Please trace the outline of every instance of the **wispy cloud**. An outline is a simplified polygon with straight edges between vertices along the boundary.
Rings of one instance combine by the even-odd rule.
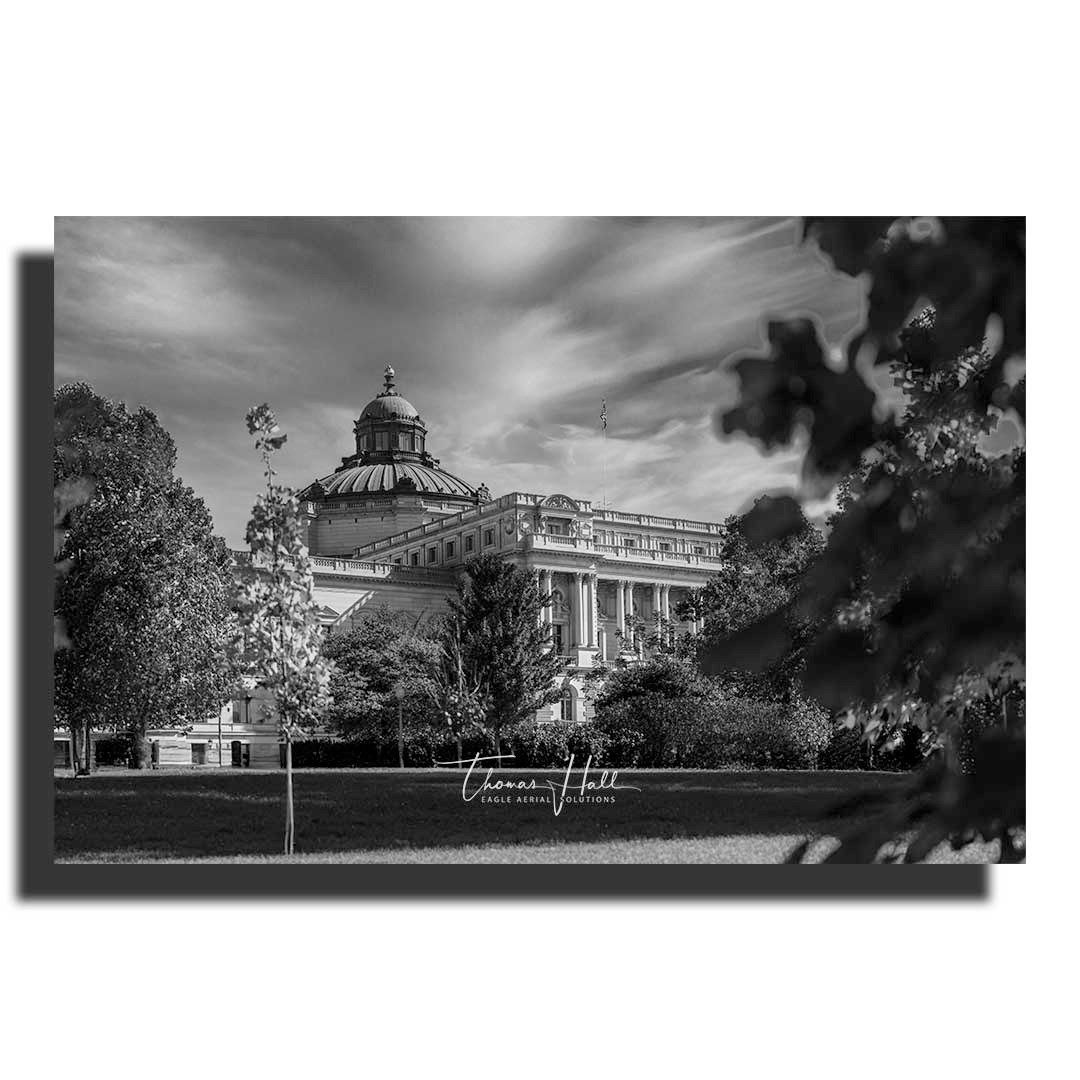
[[[797,454],[762,455],[745,441],[718,442],[709,418],[717,406],[734,399],[735,387],[724,362],[733,352],[759,343],[763,316],[796,311],[816,315],[835,341],[856,323],[863,299],[860,284],[831,274],[788,220],[639,219],[59,219],[56,232],[56,380],[85,379],[106,395],[153,408],[178,441],[181,475],[209,502],[218,530],[238,544],[260,475],[242,421],[248,406],[268,399],[291,434],[281,467],[299,485],[330,471],[351,448],[351,421],[380,387],[380,372],[388,361],[398,370],[400,387],[430,424],[429,445],[448,469],[494,490],[560,490],[627,508],[715,520],[746,505],[757,493],[795,484]],[[609,437],[599,435],[600,398],[608,399]]]

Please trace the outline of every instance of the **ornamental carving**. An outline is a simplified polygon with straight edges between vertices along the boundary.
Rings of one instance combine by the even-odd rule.
[[[574,511],[578,511],[578,505],[576,501],[562,494],[553,494],[543,501],[542,506],[551,508],[566,509]]]

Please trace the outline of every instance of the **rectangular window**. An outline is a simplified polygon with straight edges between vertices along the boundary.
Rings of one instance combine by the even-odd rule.
[[[388,442],[389,436],[387,432],[377,432],[375,436],[375,450],[384,451],[388,449]]]
[[[694,554],[702,555],[705,554],[705,548],[699,545],[695,545],[693,549]]]
[[[470,552],[474,550],[474,538],[471,534],[465,537],[464,544],[464,549],[466,552]]]
[[[427,562],[431,564],[436,562],[437,554],[437,549],[434,545],[427,549]]]
[[[191,763],[194,765],[206,765],[206,743],[191,743]]]
[[[485,546],[491,546],[494,542],[494,530],[489,528],[484,530],[483,535],[483,542]]]
[[[413,449],[412,441],[413,437],[411,433],[399,433],[399,448],[403,450],[410,451]]]
[[[448,541],[446,544],[446,555],[448,559],[453,558],[455,553],[455,543],[452,541]]]
[[[401,556],[395,556],[393,559],[393,565],[402,565],[403,560]]]
[[[637,544],[634,538],[624,537],[623,540],[623,545],[628,548],[633,547]]]
[[[660,551],[665,552],[671,552],[671,544],[668,542],[660,542],[659,547]]]
[[[419,565],[419,552],[412,552],[410,555],[410,565],[415,566]]]

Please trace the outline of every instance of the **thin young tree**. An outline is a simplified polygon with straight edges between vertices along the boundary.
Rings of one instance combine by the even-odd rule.
[[[318,721],[331,702],[330,687],[333,665],[321,655],[321,634],[312,593],[313,573],[301,527],[298,497],[291,489],[275,483],[272,456],[287,440],[269,406],[265,403],[250,410],[245,419],[263,461],[267,489],[257,499],[245,534],[252,556],[244,571],[240,594],[241,620],[246,632],[247,647],[265,684],[272,690],[279,715],[280,734],[284,744],[286,781],[284,851],[287,856],[294,852],[295,830],[292,761],[292,744],[296,736]]]

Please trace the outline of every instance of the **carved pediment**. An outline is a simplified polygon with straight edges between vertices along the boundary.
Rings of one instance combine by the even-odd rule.
[[[579,508],[577,502],[566,495],[560,494],[552,494],[540,504],[544,507],[570,510],[576,512]]]

